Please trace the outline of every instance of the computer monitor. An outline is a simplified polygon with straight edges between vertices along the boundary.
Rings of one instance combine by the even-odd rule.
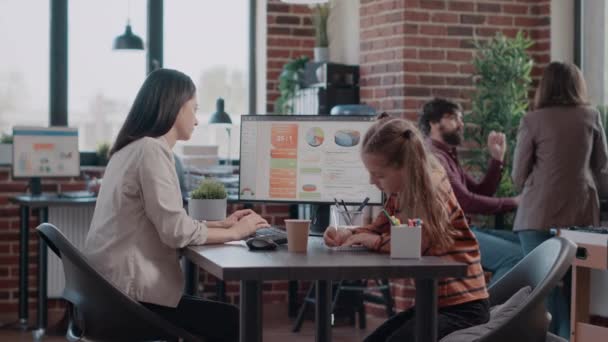
[[[374,124],[375,116],[330,116],[308,115],[243,115],[241,119],[241,134],[239,200],[250,201],[325,204],[327,210],[334,200],[343,201],[347,204],[359,204],[368,196],[370,204],[382,204],[382,192],[369,182],[369,175],[360,158],[361,143],[366,131]]]
[[[61,127],[46,127],[14,126],[13,131],[13,153],[12,174],[14,178],[32,178],[33,182],[32,194],[39,194],[40,189],[36,187],[40,177],[75,177],[80,175],[80,159],[78,147],[78,132],[77,128]]]

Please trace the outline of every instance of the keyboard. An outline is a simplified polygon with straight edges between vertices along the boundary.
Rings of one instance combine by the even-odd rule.
[[[573,226],[567,228],[568,230],[589,233],[604,234],[608,234],[608,227],[599,227],[589,226],[585,227]]]
[[[70,192],[63,192],[58,194],[59,197],[75,199],[77,198],[81,198],[96,197],[96,194],[92,192],[88,191],[72,191]]]
[[[256,231],[251,237],[264,237],[269,238],[279,245],[287,243],[287,234],[285,230],[280,228],[277,226],[270,226],[272,227],[262,228]]]

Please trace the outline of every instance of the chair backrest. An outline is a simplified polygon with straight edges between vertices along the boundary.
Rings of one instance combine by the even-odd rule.
[[[82,332],[83,338],[99,341],[141,341],[180,337],[188,341],[201,341],[201,340],[169,322],[131,298],[118,289],[109,281],[89,264],[85,256],[77,250],[63,234],[52,224],[44,223],[37,227],[38,234],[61,259],[63,264],[66,284],[62,297],[73,304],[76,309],[76,329]]]
[[[567,238],[555,237],[544,242],[527,255],[511,270],[489,288],[491,305],[502,304],[521,288],[529,285],[533,290],[525,304],[520,307],[512,318],[485,335],[479,341],[490,341],[494,342],[509,341],[545,341],[549,323],[544,302],[550,291],[554,288],[567,272],[575,256],[576,245]]]

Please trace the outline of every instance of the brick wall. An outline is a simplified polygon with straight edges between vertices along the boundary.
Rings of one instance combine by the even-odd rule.
[[[362,0],[360,7],[360,23],[361,97],[363,101],[392,114],[397,114],[410,119],[416,119],[416,114],[423,102],[434,96],[449,98],[462,104],[466,109],[470,108],[473,69],[471,62],[473,56],[472,39],[482,39],[493,36],[499,31],[508,36],[514,36],[519,29],[525,31],[536,43],[529,51],[537,64],[532,73],[537,78],[542,68],[550,59],[550,0],[489,0],[485,1],[465,0],[460,1],[450,0]]]
[[[550,60],[550,0],[544,0],[383,0],[360,0],[360,33],[361,101],[392,114],[415,120],[418,112],[424,102],[434,96],[449,98],[462,104],[465,109],[469,109],[473,86],[472,75],[474,71],[471,63],[473,56],[472,39],[486,39],[500,32],[512,37],[522,28],[536,43],[529,51],[536,64],[532,72],[537,82],[543,66]],[[395,281],[392,286],[398,309],[407,308],[413,304],[413,286],[403,281]],[[382,307],[368,306],[372,314],[383,315]]]
[[[312,59],[314,43],[314,30],[311,21],[311,10],[305,5],[291,5],[283,3],[278,0],[268,0],[267,11],[267,106],[267,113],[274,113],[274,103],[279,96],[278,85],[278,79],[284,64],[292,59],[305,55]]]

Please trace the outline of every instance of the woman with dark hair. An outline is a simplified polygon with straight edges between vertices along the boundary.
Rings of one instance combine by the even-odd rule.
[[[177,140],[188,140],[197,124],[195,115],[197,110],[196,89],[190,77],[178,71],[160,68],[149,75],[140,89],[111,150],[111,157],[105,171],[89,233],[86,240],[85,253],[94,267],[123,292],[177,325],[192,333],[213,341],[237,341],[239,332],[238,309],[231,305],[183,295],[184,279],[179,263],[179,249],[191,245],[218,243],[242,239],[254,233],[257,229],[268,225],[264,219],[250,210],[239,210],[220,222],[201,222],[190,218],[184,210],[172,149]]]
[[[512,174],[515,186],[522,190],[521,201],[515,217],[514,228],[518,233],[524,256],[551,236],[549,230],[553,227],[599,225],[599,202],[598,193],[603,193],[608,175],[608,156],[605,133],[599,112],[588,105],[586,86],[581,71],[571,63],[552,62],[546,67],[536,93],[534,111],[528,113],[521,119],[516,146]],[[569,338],[569,288],[565,286],[563,294],[557,288],[548,300],[548,308],[553,317],[550,330],[565,338]],[[564,280],[568,286],[568,278]]]

